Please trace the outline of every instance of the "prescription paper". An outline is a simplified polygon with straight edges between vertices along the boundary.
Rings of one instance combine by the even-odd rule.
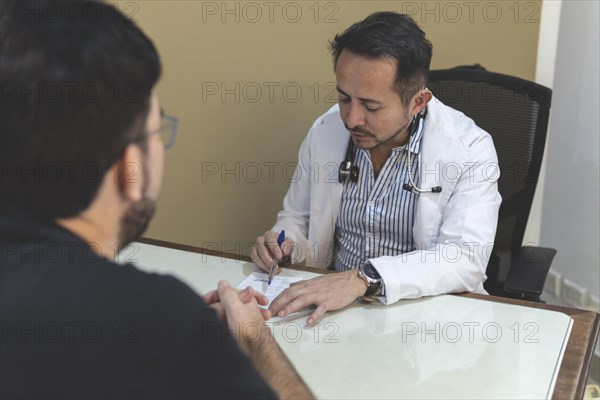
[[[278,275],[273,277],[271,285],[268,285],[268,273],[253,272],[236,287],[239,289],[243,289],[249,286],[258,292],[262,293],[269,299],[269,304],[282,292],[287,288],[288,288],[291,283],[302,280],[302,277],[291,277]]]

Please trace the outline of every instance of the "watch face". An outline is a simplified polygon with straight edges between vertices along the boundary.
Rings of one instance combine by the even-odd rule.
[[[368,264],[363,267],[364,274],[371,279],[375,280],[379,280],[382,278],[372,265]]]

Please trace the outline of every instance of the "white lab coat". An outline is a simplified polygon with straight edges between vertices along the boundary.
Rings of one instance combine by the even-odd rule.
[[[419,196],[413,228],[416,251],[399,255],[392,255],[369,259],[384,280],[385,296],[380,300],[387,305],[404,298],[415,298],[453,292],[471,292],[484,293],[485,272],[493,244],[501,199],[497,187],[499,172],[496,153],[490,135],[475,125],[471,119],[434,98],[429,102],[421,144],[419,170],[421,188],[442,187],[442,193],[424,193]],[[277,232],[285,228],[286,235],[296,243],[292,258],[294,262],[306,261],[306,265],[321,268],[331,268],[333,259],[333,238],[343,187],[338,181],[339,164],[344,160],[350,136],[339,115],[339,107],[335,105],[315,121],[301,147],[296,171],[273,230]]]

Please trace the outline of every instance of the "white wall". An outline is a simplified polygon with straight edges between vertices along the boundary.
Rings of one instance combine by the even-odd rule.
[[[536,61],[535,82],[549,88],[553,89],[556,57],[562,0],[543,0],[540,22],[537,57]],[[537,186],[523,241],[524,244],[539,245],[541,236],[543,195],[544,191],[547,150],[547,144],[546,146]]]
[[[554,71],[553,98],[547,147],[545,179],[543,186],[543,200],[541,218],[540,245],[558,249],[559,251],[551,268],[597,297],[600,291],[600,127],[599,119],[600,107],[600,61],[599,25],[600,3],[596,1],[572,0],[562,2]]]

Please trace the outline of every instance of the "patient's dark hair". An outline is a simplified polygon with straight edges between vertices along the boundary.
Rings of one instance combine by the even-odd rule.
[[[87,208],[95,197],[104,177],[121,156],[126,146],[140,136],[144,129],[152,92],[161,72],[159,56],[152,42],[132,21],[110,5],[99,1],[20,1],[3,1],[0,34],[0,104],[0,157],[2,214],[21,211],[46,219],[75,216]]]
[[[337,35],[330,43],[330,50],[332,54],[335,68],[339,57],[344,49],[358,55],[373,59],[384,58],[395,60],[397,65],[396,82],[395,88],[404,104],[407,104],[415,93],[426,86],[429,76],[429,71],[432,55],[432,45],[426,38],[424,33],[418,26],[413,19],[406,15],[393,12],[376,12],[349,27],[346,31]]]

